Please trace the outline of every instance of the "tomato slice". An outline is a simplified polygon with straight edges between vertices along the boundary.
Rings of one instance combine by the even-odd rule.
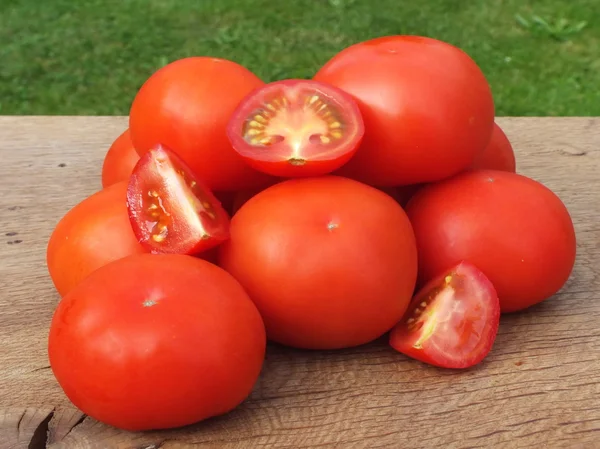
[[[142,157],[134,169],[128,185],[127,200],[130,220],[135,234],[141,244],[153,253],[197,254],[218,245],[229,238],[229,216],[215,196],[200,180],[195,177],[187,165],[176,154],[161,145],[152,149]]]
[[[339,89],[324,83],[310,80],[285,80],[268,84],[254,91],[243,100],[234,113],[229,123],[227,133],[232,146],[251,166],[260,171],[279,177],[294,177],[323,175],[331,172],[348,162],[354,154],[363,138],[364,130],[363,120],[357,105],[351,96]]]
[[[498,331],[500,316],[500,308],[498,296],[492,284],[482,272],[470,263],[462,262],[444,274],[431,281],[418,292],[411,302],[404,317],[392,330],[390,336],[390,343],[393,348],[410,357],[435,366],[447,368],[466,368],[478,364],[490,351]]]

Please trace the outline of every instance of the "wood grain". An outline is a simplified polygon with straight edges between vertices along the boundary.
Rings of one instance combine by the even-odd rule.
[[[0,117],[0,410],[0,448],[106,449],[153,448],[262,448],[338,447],[349,448],[600,448],[600,119],[574,118],[507,118],[498,120],[517,149],[518,171],[543,182],[559,194],[572,213],[579,242],[576,268],[566,287],[555,297],[523,313],[503,317],[499,335],[491,355],[479,367],[463,372],[445,371],[420,364],[390,350],[383,340],[353,350],[309,352],[270,346],[263,373],[251,397],[232,413],[181,430],[132,434],[122,432],[87,418],[72,407],[58,386],[47,363],[46,343],[49,321],[58,298],[46,273],[45,244],[56,222],[70,207],[100,188],[100,163],[109,144],[128,125],[124,117]]]

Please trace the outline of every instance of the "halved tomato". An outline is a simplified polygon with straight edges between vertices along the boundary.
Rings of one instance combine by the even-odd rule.
[[[435,366],[447,368],[466,368],[481,362],[490,351],[498,331],[500,316],[500,308],[498,296],[492,284],[480,270],[468,262],[462,262],[452,269],[428,283],[415,296],[411,302],[404,317],[392,330],[390,336],[390,343],[393,348],[410,357]]]
[[[229,238],[229,216],[209,189],[195,177],[189,167],[176,154],[162,146],[158,146],[146,153],[140,160],[134,169],[128,185],[127,200],[130,220],[136,237],[152,253],[196,254],[205,251],[218,245]]]
[[[227,134],[234,149],[255,169],[275,176],[286,177],[316,176],[329,173],[347,163],[356,151],[362,139],[364,132],[363,120],[357,105],[350,95],[337,88],[324,83],[308,80],[285,80],[268,84],[255,90],[244,99],[234,113],[228,125]]]

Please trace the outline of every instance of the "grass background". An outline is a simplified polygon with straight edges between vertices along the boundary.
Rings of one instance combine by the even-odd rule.
[[[73,114],[104,115],[127,114],[136,91],[153,71],[172,60],[193,55],[211,55],[235,60],[251,69],[266,81],[292,77],[309,77],[334,54],[348,45],[374,37],[393,34],[420,34],[441,39],[461,47],[473,57],[483,70],[492,86],[499,116],[600,115],[600,1],[596,0],[85,0],[0,0],[0,114]]]

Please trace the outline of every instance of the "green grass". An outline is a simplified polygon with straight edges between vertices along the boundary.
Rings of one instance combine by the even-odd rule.
[[[154,70],[172,60],[191,55],[211,55],[235,60],[251,69],[266,81],[292,77],[309,77],[336,52],[353,43],[378,36],[394,34],[416,34],[430,36],[453,43],[468,52],[482,68],[492,86],[499,116],[600,115],[600,2],[594,0],[217,0],[1,0],[0,5],[0,114],[78,114],[101,115],[126,114],[137,89]]]

